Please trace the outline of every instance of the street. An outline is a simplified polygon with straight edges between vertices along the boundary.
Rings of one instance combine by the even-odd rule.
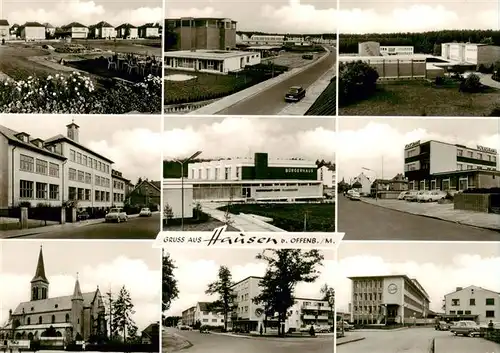
[[[178,335],[181,335],[194,346],[181,351],[188,353],[290,353],[300,353],[304,352],[313,353],[333,353],[333,336],[329,336],[312,338],[267,338],[253,337],[249,338],[243,337],[235,337],[213,333],[209,334],[202,334],[197,331],[181,331],[174,329],[170,329]]]
[[[219,115],[276,115],[281,111],[289,104],[294,104],[284,102],[284,96],[290,87],[296,85],[304,87],[306,89],[317,80],[326,72],[331,69],[335,61],[335,48],[328,48],[332,51],[327,58],[313,66],[255,95],[223,110],[217,113]]]
[[[71,227],[54,231],[24,236],[21,239],[30,239],[34,238],[41,239],[155,239],[160,230],[160,214],[154,214],[150,217],[140,217],[130,218],[128,222],[116,223],[101,223],[75,227]]]
[[[338,230],[345,233],[343,240],[396,240],[441,241],[500,241],[500,233],[494,231],[457,224],[451,222],[420,216],[371,205],[361,201],[352,201],[340,194],[338,198]]]
[[[355,331],[346,333],[346,337],[353,336],[364,336],[364,340],[344,344],[337,347],[337,353],[398,353],[402,352],[415,353],[429,353],[434,337],[436,344],[434,353],[500,353],[499,349],[500,345],[482,338],[475,338],[455,336],[448,331],[437,331],[433,328],[410,328],[410,329],[394,331],[389,330],[371,331]]]

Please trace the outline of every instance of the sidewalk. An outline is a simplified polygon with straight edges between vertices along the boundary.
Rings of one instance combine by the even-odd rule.
[[[500,82],[493,80],[491,74],[481,74],[480,77],[480,83],[486,86],[492,87],[493,88],[500,89]]]
[[[401,200],[376,200],[372,198],[362,198],[361,200],[366,203],[394,210],[427,217],[439,219],[460,224],[497,231],[500,231],[500,223],[498,214],[493,214],[460,210],[454,210],[454,204],[449,204],[427,203],[409,202]]]
[[[231,214],[231,219],[233,222],[231,226],[243,232],[270,232],[274,231],[276,232],[280,231],[283,232],[285,231],[266,223],[259,219],[246,214],[238,215]],[[227,205],[223,203],[211,202],[205,202],[201,204],[203,212],[207,213],[212,217],[222,222],[226,222],[225,216],[225,212],[216,209],[220,207]]]
[[[306,97],[299,102],[290,104],[277,114],[278,115],[305,116],[305,114],[318,98],[331,82],[331,81],[334,76],[336,71],[335,65],[331,70],[328,71],[310,86],[307,89],[306,93]]]
[[[336,346],[337,346],[354,342],[360,341],[365,339],[365,337],[361,335],[352,335],[341,337],[336,339]]]
[[[477,352],[478,353],[500,353],[500,345],[492,341],[487,340],[483,338],[470,338],[465,341],[458,339],[450,339],[450,337],[439,337],[434,339],[434,353],[451,353],[464,352],[464,348],[469,353]]]
[[[284,81],[309,68],[326,59],[330,55],[330,51],[325,48],[326,52],[322,57],[311,63],[298,68],[292,69],[274,78],[265,81],[233,94],[225,97],[201,108],[186,114],[187,115],[213,115],[226,109],[263,91],[279,83]]]
[[[294,336],[276,337],[276,333],[259,335],[261,334],[256,332],[250,335],[246,334],[240,334],[217,332],[212,332],[210,333],[216,335],[220,335],[244,339],[254,339],[283,342],[284,339],[287,342],[303,342],[304,340],[308,340],[329,337],[333,337],[333,333],[332,335],[322,334],[317,334],[316,336],[312,337],[308,335],[300,336]]]

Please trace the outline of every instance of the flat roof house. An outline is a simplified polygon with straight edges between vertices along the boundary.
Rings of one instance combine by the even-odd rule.
[[[29,41],[44,40],[46,37],[46,33],[45,26],[42,24],[38,22],[26,22],[21,28],[21,38],[27,41]]]
[[[128,23],[123,23],[125,24],[122,24],[116,28],[116,36],[117,38],[128,39],[135,39],[139,38],[138,32],[138,28]]]
[[[107,39],[116,38],[116,31],[114,27],[115,26],[113,26],[107,22],[103,21],[89,27],[89,36],[96,39]]]

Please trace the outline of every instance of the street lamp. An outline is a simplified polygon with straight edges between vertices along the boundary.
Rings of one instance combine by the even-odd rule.
[[[198,151],[194,153],[194,154],[187,158],[183,160],[176,160],[176,162],[180,164],[181,168],[181,231],[184,231],[184,164],[192,160],[198,156],[202,153],[202,151]]]
[[[378,185],[376,181],[377,181],[378,177],[376,171],[373,170],[369,168],[363,167],[361,168],[364,170],[370,171],[375,174],[375,182],[374,180],[375,188],[375,198],[377,202],[378,200]]]

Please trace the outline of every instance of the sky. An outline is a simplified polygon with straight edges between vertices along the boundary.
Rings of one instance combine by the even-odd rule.
[[[193,17],[219,17],[230,18],[237,22],[237,31],[256,31],[270,33],[279,33],[284,34],[288,33],[299,34],[336,33],[337,29],[335,25],[336,17],[337,2],[330,0],[272,0],[268,1],[258,0],[210,0],[206,1],[198,0],[167,0],[165,8],[166,18]]]
[[[404,173],[404,145],[419,140],[423,141],[434,140],[465,145],[474,148],[479,145],[496,149],[500,152],[500,122],[499,118],[485,119],[476,118],[472,119],[416,118],[399,118],[340,118],[337,137],[338,163],[338,180],[345,178],[346,182],[357,176],[362,172],[370,178],[392,178],[398,173]],[[361,168],[367,168],[373,171],[366,171]]]
[[[340,0],[339,8],[338,25],[340,33],[361,33],[415,32],[460,29],[500,29],[500,17],[499,4],[497,0],[458,1],[454,0],[431,0],[417,1],[395,0],[388,1],[368,0]]]
[[[0,0],[3,6],[0,9],[0,18],[4,18],[8,20],[11,25],[15,23],[24,24],[25,22],[34,21],[42,23],[48,22],[54,26],[62,26],[75,21],[88,26],[95,24],[101,21],[105,21],[114,26],[118,26],[124,23],[130,23],[134,25],[139,26],[149,22],[161,22],[162,18],[163,8],[162,0],[94,0],[90,1],[78,0]]]
[[[494,243],[425,243],[421,242],[391,243],[380,242],[376,243],[350,242],[343,242],[338,249],[338,262],[334,271],[334,279],[337,303],[337,312],[348,312],[348,305],[351,300],[351,282],[347,277],[351,276],[388,275],[398,275],[403,274],[416,279],[430,296],[430,309],[441,313],[443,295],[456,291],[456,287],[465,287],[473,285],[494,291],[500,292],[500,278],[496,269],[500,268],[500,243]]]
[[[205,294],[208,284],[216,280],[219,267],[223,265],[228,267],[231,272],[233,281],[238,282],[250,276],[264,276],[266,268],[266,262],[255,259],[258,253],[262,251],[258,249],[247,249],[232,251],[225,249],[185,249],[181,252],[171,253],[170,257],[174,260],[175,266],[174,275],[178,282],[179,298],[171,303],[171,307],[164,315],[169,316],[181,316],[181,312],[193,306],[198,302],[218,300],[217,296],[209,296]],[[320,289],[325,283],[333,287],[332,279],[334,275],[333,270],[335,263],[334,251],[321,251],[324,256],[323,266],[317,268],[321,274],[315,283],[301,283],[297,285],[295,295],[297,297],[317,299],[321,299]],[[203,276],[198,276],[194,282],[192,275],[203,273]]]
[[[164,159],[187,158],[199,149],[203,152],[199,158],[236,157],[252,157],[255,152],[267,152],[270,158],[289,158],[298,157],[311,160],[322,159],[334,162],[335,158],[335,149],[334,145],[335,133],[335,119],[329,118],[246,118],[232,117],[228,118],[212,117],[191,118],[186,116],[179,119],[169,117],[165,118],[163,143]]]
[[[161,119],[157,116],[146,115],[134,116],[113,115],[101,116],[97,115],[83,116],[51,115],[47,116],[31,115],[5,115],[0,118],[0,124],[19,132],[26,132],[34,138],[46,139],[59,134],[66,135],[66,125],[73,121],[80,126],[80,143],[94,151],[114,161],[113,169],[123,172],[123,176],[135,184],[140,177],[158,181],[161,176],[161,152],[159,148],[161,144]],[[43,123],[39,122],[43,119]]]
[[[152,249],[151,242],[145,241],[140,242],[132,241],[125,242],[109,241],[45,241],[9,240],[2,243],[0,282],[0,326],[8,320],[8,309],[14,310],[20,302],[29,301],[30,297],[30,282],[35,273],[40,248],[42,244],[46,276],[49,281],[49,297],[72,295],[77,274],[77,272],[82,292],[94,292],[98,285],[103,296],[111,289],[112,293],[117,293],[123,285],[129,290],[134,308],[136,312],[133,317],[140,331],[145,328],[151,323],[159,321],[161,314],[161,254],[158,249]],[[21,253],[24,260],[20,261]]]

